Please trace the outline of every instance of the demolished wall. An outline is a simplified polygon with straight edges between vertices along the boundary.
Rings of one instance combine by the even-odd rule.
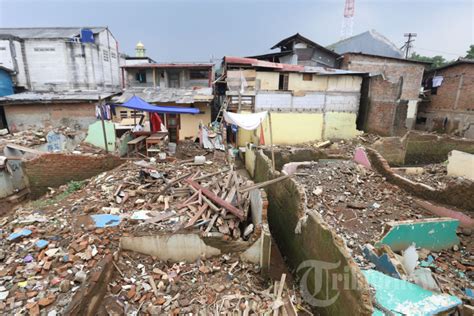
[[[427,134],[410,131],[402,137],[388,137],[382,138],[374,143],[372,147],[382,155],[387,160],[389,164],[394,166],[411,165],[435,163],[446,161],[449,153],[453,150],[458,150],[470,153],[474,153],[474,141],[472,140],[452,137],[445,135]]]
[[[291,268],[297,270],[298,276],[302,278],[307,289],[305,292],[307,301],[312,301],[315,308],[322,315],[368,315],[372,314],[371,297],[367,290],[368,286],[361,272],[352,259],[343,241],[334,231],[330,229],[318,213],[313,210],[306,210],[304,204],[304,194],[293,180],[288,179],[266,187],[269,203],[269,209],[268,218],[272,233],[288,263]],[[271,170],[271,160],[260,150],[255,156],[255,182],[261,182],[278,177],[280,173]],[[348,276],[350,286],[345,287],[343,283],[329,277],[316,278],[314,272],[302,268],[317,269],[326,264],[336,264],[332,270],[332,275]],[[336,297],[335,301],[328,305],[323,302]]]
[[[428,200],[461,208],[466,210],[470,210],[474,209],[474,182],[467,180],[457,180],[452,182],[448,182],[447,187],[443,190],[437,190],[431,187],[421,183],[414,182],[395,173],[381,154],[373,149],[367,148],[367,152],[371,162],[371,165],[390,182],[402,188],[409,193],[421,198]]]
[[[33,159],[24,161],[24,169],[29,181],[32,196],[38,196],[48,191],[48,187],[58,187],[71,181],[80,181],[94,176],[102,172],[112,169],[125,162],[116,156],[108,155],[100,155],[100,156],[51,153],[47,154],[43,154]]]

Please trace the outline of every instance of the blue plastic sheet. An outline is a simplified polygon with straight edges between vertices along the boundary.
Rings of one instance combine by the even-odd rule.
[[[176,114],[199,114],[200,110],[196,108],[184,107],[177,107],[165,106],[153,105],[148,103],[139,97],[133,95],[129,100],[122,104],[118,104],[114,105],[132,109],[141,111],[161,113]]]

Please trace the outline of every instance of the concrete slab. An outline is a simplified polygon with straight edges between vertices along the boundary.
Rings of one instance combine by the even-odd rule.
[[[432,219],[426,219],[391,222],[387,223],[384,236],[380,240],[375,246],[388,245],[394,251],[400,251],[404,250],[414,243],[418,247],[438,251],[444,249],[450,248],[455,245],[459,245],[459,239],[456,234],[456,230],[459,225],[459,221],[451,218],[436,218]]]
[[[470,180],[474,181],[474,155],[456,150],[454,150],[449,153],[448,160],[447,170],[448,176],[457,176],[466,178]]]
[[[374,287],[376,292],[375,296],[378,303],[396,315],[435,315],[449,310],[463,303],[459,298],[445,294],[439,294],[426,290],[419,286],[406,281],[391,277],[374,270],[365,270],[363,273],[367,279],[368,283]],[[383,311],[377,310],[373,315],[384,315]]]

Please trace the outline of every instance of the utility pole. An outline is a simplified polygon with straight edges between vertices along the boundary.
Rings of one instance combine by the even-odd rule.
[[[411,47],[412,49],[412,44],[410,44],[416,40],[414,38],[418,35],[415,33],[405,33],[404,36],[408,38],[404,45],[403,44],[402,49],[405,48],[405,59],[408,59],[409,54]]]

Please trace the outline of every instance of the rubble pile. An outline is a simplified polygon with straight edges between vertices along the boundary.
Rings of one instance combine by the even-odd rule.
[[[180,314],[207,315],[234,314],[261,315],[271,313],[275,307],[281,306],[288,315],[296,315],[297,310],[304,310],[301,299],[293,290],[285,289],[278,298],[278,286],[268,286],[259,273],[258,265],[241,262],[239,258],[227,255],[188,263],[183,262],[175,263],[158,262],[151,257],[135,253],[122,252],[113,279],[109,284],[109,290],[105,300],[104,309],[109,313],[115,311],[129,315],[140,310],[143,314],[156,315],[176,315]]]
[[[192,140],[184,140],[186,141],[181,141],[178,147],[177,146],[176,157],[179,159],[189,159],[198,156],[206,155],[210,152],[206,150],[200,145],[201,144],[195,142]]]
[[[73,296],[87,286],[97,264],[109,254],[119,258],[117,264],[123,275],[116,276],[109,291],[122,302],[124,298],[133,308],[151,311],[155,307],[165,311],[201,309],[212,303],[217,310],[248,309],[257,315],[263,310],[271,310],[275,305],[290,299],[297,304],[301,301],[292,294],[285,294],[278,299],[265,287],[265,283],[260,279],[258,267],[227,256],[190,263],[169,264],[165,262],[159,262],[151,257],[119,251],[119,241],[121,236],[134,234],[141,231],[153,232],[166,231],[173,233],[185,229],[199,230],[204,234],[208,233],[219,234],[224,239],[254,239],[253,225],[247,223],[249,208],[248,191],[241,190],[252,184],[231,168],[210,163],[198,166],[194,163],[156,164],[141,161],[126,163],[115,169],[97,176],[84,183],[71,183],[51,192],[41,199],[17,208],[7,216],[0,219],[0,313],[11,314],[28,313],[32,315],[64,313]],[[156,295],[143,281],[144,272],[152,277],[160,294]]]
[[[86,281],[91,271],[99,260],[105,256],[117,250],[118,239],[117,230],[99,229],[90,232],[79,229],[73,225],[77,211],[57,205],[50,207],[50,211],[36,210],[32,208],[19,208],[11,217],[5,217],[0,220],[1,237],[0,244],[0,314],[19,314],[40,315],[40,311],[63,312],[72,297]]]
[[[364,247],[368,244],[373,244],[382,234],[387,222],[411,220],[415,222],[432,216],[414,204],[412,196],[396,186],[389,183],[379,174],[351,161],[337,160],[322,162],[314,162],[308,165],[301,165],[295,173],[297,182],[303,186],[306,196],[307,208],[316,210],[324,217],[325,221],[333,227],[338,234],[346,240],[346,244],[358,264],[363,268],[371,268],[375,266],[363,255]],[[418,248],[421,266],[430,268],[433,275],[437,280],[441,291],[466,299],[465,289],[471,288],[474,275],[474,243],[471,235],[463,230],[463,234],[458,234],[460,238],[460,245],[440,251],[433,251]]]
[[[251,186],[253,182],[243,178],[239,173],[222,165],[218,166],[214,163],[197,166],[193,163],[165,164],[151,164],[144,161],[125,164],[110,172],[102,174],[91,180],[83,191],[85,195],[80,204],[86,213],[97,212],[105,212],[121,216],[122,218],[133,222],[132,226],[134,231],[162,230],[175,231],[186,228],[199,228],[203,233],[218,232],[230,239],[248,238],[252,232],[253,224],[242,226],[247,220],[250,208],[249,191],[239,193],[240,188]],[[141,221],[138,225],[134,224],[137,220]]]
[[[448,183],[451,181],[456,181],[457,177],[447,176],[447,166],[443,163],[439,164],[433,164],[425,165],[421,167],[405,168],[398,168],[402,170],[398,173],[404,177],[416,182],[422,183],[432,187],[438,190],[442,190],[446,188]]]
[[[381,137],[373,134],[366,134],[361,135],[356,138],[343,140],[345,139],[329,141],[331,140],[316,142],[310,142],[306,143],[298,144],[298,146],[292,146],[274,145],[275,151],[292,151],[296,149],[307,149],[322,150],[327,154],[331,156],[337,156],[343,158],[348,159],[352,158],[352,154],[355,148],[361,146],[368,146],[372,144]]]
[[[22,131],[11,134],[0,135],[0,149],[1,153],[6,144],[11,143],[22,146],[27,147],[33,147],[39,145],[45,144],[47,142],[46,137],[48,130],[44,129],[40,129],[36,130],[30,130]]]

